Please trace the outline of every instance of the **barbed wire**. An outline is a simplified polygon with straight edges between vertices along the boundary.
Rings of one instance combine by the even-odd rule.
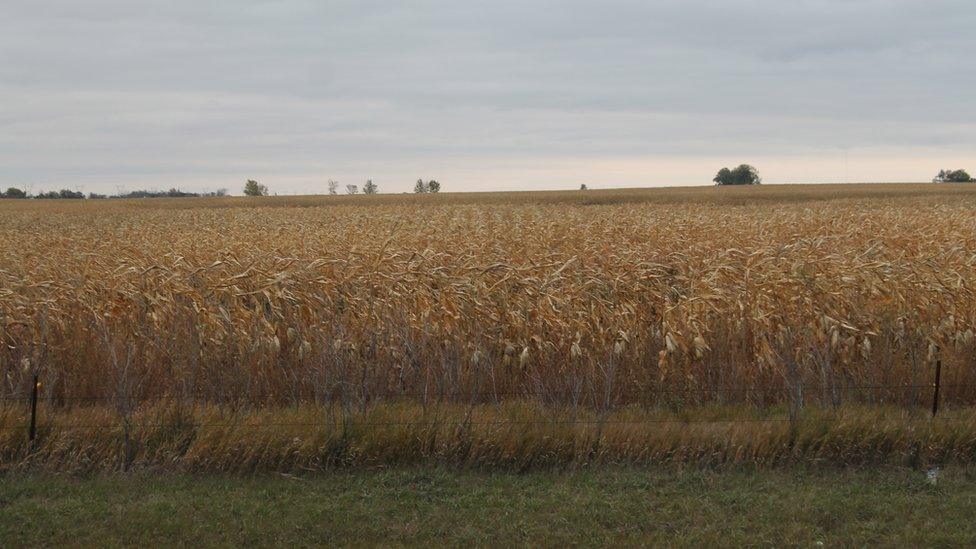
[[[210,403],[237,401],[265,401],[269,400],[298,401],[304,400],[311,401],[347,399],[410,398],[458,398],[523,397],[549,397],[578,398],[594,396],[594,391],[581,391],[577,393],[563,390],[537,391],[526,390],[447,392],[429,391],[361,391],[337,392],[333,389],[316,392],[250,394],[244,393],[229,395],[165,395],[143,396],[108,395],[40,395],[36,397],[38,401],[128,401],[132,402],[183,401]],[[663,388],[644,388],[634,391],[611,391],[610,398],[635,398],[651,396],[684,395],[702,393],[742,394],[746,393],[771,394],[781,392],[751,387],[737,387]],[[810,388],[815,392],[838,392],[933,389],[936,384],[894,385],[872,384]],[[24,395],[0,396],[0,402],[19,402],[30,401],[32,397]],[[940,384],[941,389],[976,389],[976,384]],[[598,394],[599,399],[604,399],[604,394]],[[597,389],[596,393],[603,393],[603,389]]]
[[[496,427],[549,425],[553,426],[604,425],[645,425],[664,424],[697,425],[787,423],[794,421],[787,417],[770,417],[766,418],[664,418],[622,419],[518,420],[447,420],[435,419],[420,421],[346,421],[337,423],[317,422],[252,422],[238,423],[234,422],[214,423],[210,422],[198,423],[190,421],[177,423],[154,423],[132,422],[131,427],[159,429],[172,428],[229,428],[238,429],[294,427],[317,427],[337,430],[347,427],[425,427],[466,426]],[[893,423],[946,422],[968,421],[976,424],[976,416],[921,416],[916,418],[870,418],[875,422],[879,421]],[[122,421],[109,424],[49,424],[48,429],[67,430],[71,429],[113,431],[124,429]],[[825,422],[840,422],[850,418],[820,416],[795,420],[800,424],[806,421]],[[23,426],[6,425],[0,431],[23,431]]]
[[[225,395],[160,395],[136,397],[124,395],[9,395],[0,397],[0,403],[30,403],[36,408],[37,403],[112,402],[128,406],[127,414],[141,405],[170,401],[174,403],[234,408],[267,403],[290,406],[310,403],[330,405],[329,421],[207,422],[147,423],[124,418],[110,424],[63,423],[46,421],[46,429],[115,431],[133,426],[142,429],[230,428],[235,429],[294,427],[337,429],[348,427],[414,427],[441,428],[446,426],[481,427],[610,425],[691,424],[727,424],[797,422],[796,417],[694,418],[676,416],[627,419],[603,417],[592,419],[567,419],[555,417],[548,419],[473,419],[470,414],[463,419],[438,418],[440,404],[501,405],[500,398],[516,398],[537,397],[543,405],[555,402],[594,414],[609,414],[612,410],[629,405],[661,405],[667,402],[650,403],[650,399],[681,396],[742,394],[769,395],[781,392],[749,387],[657,387],[612,391],[608,395],[601,389],[586,391],[578,390],[392,391],[351,390],[347,386],[339,390],[334,388],[311,392],[285,392],[256,395],[244,393]],[[357,420],[359,416],[366,418],[368,406],[354,412],[346,406],[385,400],[414,399],[435,411],[433,418],[408,421],[389,421]],[[892,392],[927,389],[976,389],[974,384],[926,384],[865,384],[814,387],[800,402],[818,400],[847,392]],[[937,421],[976,421],[976,416],[925,415],[915,418],[875,418],[874,421],[898,422]],[[789,387],[776,404],[796,404],[796,393]],[[75,407],[54,405],[53,410],[63,418]],[[813,415],[812,421],[840,421],[844,418]],[[23,425],[0,426],[0,431],[24,430]],[[337,404],[342,406],[337,423],[333,409]],[[921,407],[905,408],[912,413],[921,412]],[[581,403],[603,403],[593,408]],[[256,409],[262,411],[277,409],[269,407]],[[805,416],[809,409],[801,404]]]

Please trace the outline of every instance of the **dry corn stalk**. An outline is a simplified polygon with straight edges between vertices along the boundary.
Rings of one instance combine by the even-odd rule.
[[[975,384],[976,194],[887,197],[880,193],[855,199],[763,205],[622,203],[599,206],[531,203],[456,203],[443,199],[344,203],[342,207],[296,198],[297,207],[215,207],[237,202],[158,202],[156,207],[126,203],[0,206],[0,394],[21,395],[32,370],[43,375],[45,395],[56,399],[87,396],[145,398],[172,395],[215,400],[288,400],[304,396],[362,402],[392,395],[519,395],[603,405],[609,390],[614,403],[673,400],[783,402],[788,398],[788,376],[798,377],[810,398],[900,401],[920,398],[907,388],[927,383],[936,346],[947,367],[947,385]],[[125,380],[120,380],[112,356],[126,357]],[[947,389],[947,399],[976,392]],[[783,330],[790,332],[790,348],[782,348]],[[822,198],[843,198],[831,187]]]

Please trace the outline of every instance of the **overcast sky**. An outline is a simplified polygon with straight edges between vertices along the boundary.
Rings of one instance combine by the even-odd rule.
[[[203,0],[5,0],[0,3],[0,186],[31,186],[34,191],[64,187],[100,192],[139,188],[240,189],[245,178],[256,178],[278,193],[323,192],[328,178],[359,184],[372,177],[384,192],[408,191],[418,177],[438,179],[449,191],[676,185],[707,184],[722,165],[753,162],[767,181],[928,180],[941,168],[976,168],[976,7],[974,0],[556,1],[527,0],[372,2]]]

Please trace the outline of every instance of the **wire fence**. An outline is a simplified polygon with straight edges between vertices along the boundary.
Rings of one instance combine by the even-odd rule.
[[[435,391],[378,391],[364,390],[357,393],[324,390],[309,392],[282,391],[275,393],[247,393],[204,396],[191,394],[175,395],[128,396],[124,395],[38,395],[35,400],[53,402],[110,402],[127,401],[137,403],[154,403],[168,401],[194,402],[202,404],[215,404],[238,401],[262,402],[273,401],[284,403],[317,403],[345,398],[350,400],[409,399],[450,400],[463,401],[480,399],[542,397],[558,398],[566,395],[567,391],[548,390],[544,391],[531,390]],[[697,394],[769,394],[769,389],[754,387],[707,387],[681,388],[651,387],[633,391],[613,389],[610,396],[611,400],[629,403],[640,403],[644,397],[654,396],[665,397],[679,397]],[[935,383],[917,384],[870,384],[819,386],[807,394],[825,391],[841,393],[881,391],[891,392],[933,390],[937,387]],[[941,383],[937,386],[942,390],[972,390],[976,399],[976,383]],[[31,395],[2,395],[0,402],[28,402],[33,399]]]
[[[327,391],[228,395],[222,398],[187,395],[159,395],[131,398],[124,395],[40,395],[41,384],[35,375],[29,394],[0,396],[0,411],[29,406],[29,414],[23,414],[21,423],[9,423],[0,429],[4,431],[24,430],[33,444],[44,415],[56,416],[60,420],[50,426],[62,430],[92,430],[115,431],[135,425],[143,429],[191,428],[282,428],[286,427],[329,428],[351,423],[358,427],[490,427],[541,426],[686,424],[796,423],[810,394],[803,396],[801,391],[790,391],[779,405],[788,407],[788,415],[772,415],[756,409],[756,417],[683,417],[690,406],[671,408],[668,416],[641,415],[637,418],[610,416],[612,412],[630,406],[648,404],[636,397],[684,397],[691,393],[747,394],[765,392],[754,387],[655,388],[629,392],[623,391],[604,395],[604,408],[588,408],[591,417],[577,417],[578,410],[567,398],[555,399],[552,391],[401,391],[365,392],[355,395],[342,394],[337,397]],[[976,384],[941,384],[941,363],[937,363],[934,382],[923,384],[861,384],[828,387],[831,394],[887,391],[893,394],[905,391],[915,392],[915,406],[902,407],[911,412],[892,421],[976,421],[976,415],[939,413],[947,389],[959,392],[976,392]],[[221,421],[194,421],[191,414],[184,414],[178,422],[133,421],[130,414],[141,407],[172,403],[191,413],[198,408],[245,408],[251,411],[277,410],[306,405],[321,406],[324,414],[321,421],[257,421],[253,418]],[[549,404],[562,404],[561,414],[571,410],[571,417],[559,417],[555,412],[548,418],[510,419],[481,419],[473,416],[474,407],[533,398],[547,398]],[[388,401],[397,402],[407,400],[424,405],[424,419],[378,421],[369,417],[370,407]],[[80,410],[99,408],[119,411],[118,420],[108,423],[73,423],[62,421]],[[470,406],[462,420],[440,416],[440,405]],[[931,414],[920,405],[931,397]],[[831,419],[821,412],[815,416],[821,421]],[[260,407],[267,402],[275,403],[274,407]]]
[[[424,421],[353,421],[349,424],[359,428],[423,427],[427,428],[460,427],[474,426],[495,428],[541,426],[561,427],[574,426],[595,426],[690,425],[779,424],[793,423],[802,420],[784,417],[744,418],[689,418],[671,417],[667,418],[616,419],[522,420],[456,420],[432,419]],[[222,429],[255,429],[295,427],[326,429],[343,427],[341,423],[304,421],[300,422],[195,422],[189,420],[177,423],[135,422],[131,425],[144,429],[198,429],[203,428]],[[946,415],[936,416],[920,415],[915,417],[876,418],[872,420],[888,424],[927,423],[976,422],[976,415]],[[56,430],[89,430],[109,432],[116,432],[124,428],[122,420],[112,423],[55,424]],[[7,426],[0,429],[7,432],[26,431],[23,426]],[[818,421],[841,421],[841,418],[818,417]]]

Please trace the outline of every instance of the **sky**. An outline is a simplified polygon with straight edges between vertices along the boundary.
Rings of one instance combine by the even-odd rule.
[[[940,168],[976,168],[976,3],[971,0],[685,0],[665,1],[493,0],[335,1],[164,0],[1,0],[0,5],[0,187],[16,186],[36,191],[65,188],[104,193],[138,189],[240,190],[246,178],[258,179],[277,194],[324,193],[329,179],[361,185],[371,177],[383,192],[409,192],[417,178],[438,179],[445,191],[595,188],[709,184],[719,167],[753,163],[767,182],[929,181]]]

